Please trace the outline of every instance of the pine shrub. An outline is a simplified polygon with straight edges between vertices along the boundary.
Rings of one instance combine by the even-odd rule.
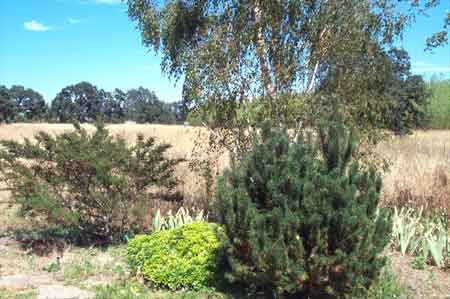
[[[154,286],[167,288],[173,290],[183,289],[187,288],[196,290],[213,285],[219,271],[219,267],[221,262],[221,245],[218,235],[221,229],[215,224],[203,222],[196,222],[176,228],[157,232],[148,235],[138,235],[134,239],[130,240],[127,251],[127,259],[133,272],[141,272],[145,279]]]
[[[38,133],[33,140],[26,139],[22,142],[8,141],[0,141],[0,167],[1,177],[11,189],[13,198],[20,205],[22,214],[34,220],[40,220],[45,223],[79,230],[84,242],[94,242],[108,243],[117,241],[137,225],[134,211],[144,203],[150,206],[152,198],[149,188],[157,186],[171,188],[177,182],[173,175],[174,168],[180,160],[166,158],[165,154],[170,145],[166,144],[157,144],[154,138],[145,139],[142,135],[137,136],[136,144],[129,146],[123,138],[111,136],[102,123],[97,123],[95,132],[90,134],[77,123],[74,130],[55,136],[42,132]]]
[[[292,143],[286,131],[270,128],[269,124],[264,125],[251,150],[240,163],[235,165],[219,179],[217,196],[220,218],[226,235],[224,246],[230,270],[227,276],[230,281],[245,285],[250,291],[272,298],[345,298],[349,295],[364,295],[377,277],[385,262],[380,254],[389,242],[391,222],[384,212],[377,209],[382,181],[374,168],[364,169],[358,162],[355,153],[357,143],[353,135],[337,122],[320,129],[316,137],[300,136]]]

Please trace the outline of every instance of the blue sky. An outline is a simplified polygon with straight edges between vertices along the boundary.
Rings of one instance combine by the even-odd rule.
[[[133,23],[127,18],[126,5],[119,0],[0,0],[0,84],[9,86],[17,84],[32,88],[43,94],[48,102],[64,87],[82,81],[88,81],[106,90],[112,90],[117,87],[125,90],[135,87],[141,86],[154,90],[161,99],[167,101],[181,100],[181,81],[176,85],[161,73],[159,66],[160,58],[141,45],[140,37]],[[407,31],[404,39],[400,44],[410,53],[414,72],[428,76],[434,73],[443,73],[448,77],[450,73],[450,50],[449,46],[435,50],[433,55],[423,51],[426,37],[441,29],[445,12],[450,8],[450,0],[442,0],[440,6],[430,11],[428,17],[419,17],[413,27]]]

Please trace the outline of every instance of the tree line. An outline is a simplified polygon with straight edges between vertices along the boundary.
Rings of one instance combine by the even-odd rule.
[[[0,84],[0,122],[36,122],[43,121],[63,123],[77,121],[82,123],[93,122],[98,119],[110,123],[118,123],[126,121],[133,121],[139,123],[182,123],[186,118],[183,106],[181,102],[166,103],[160,100],[154,92],[142,87],[131,89],[125,92],[117,88],[111,92],[100,89],[88,82],[80,82],[80,83],[63,88],[48,105],[40,93],[30,88],[14,85],[9,88]]]

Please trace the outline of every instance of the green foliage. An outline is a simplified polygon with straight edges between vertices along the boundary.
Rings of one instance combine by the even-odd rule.
[[[431,95],[429,99],[429,103],[426,110],[427,116],[429,123],[429,128],[440,129],[450,129],[450,80],[443,80],[436,77],[433,77],[430,82],[427,83],[428,90]]]
[[[0,298],[5,299],[33,299],[37,298],[37,294],[36,290],[24,290],[15,292],[0,288]]]
[[[23,121],[29,121],[44,120],[47,116],[47,106],[44,99],[42,95],[37,92],[33,90],[28,88],[26,89],[22,86],[12,86],[9,90],[9,96],[13,101],[15,106],[15,110],[17,114],[16,120]]]
[[[216,292],[208,290],[194,291],[181,291],[177,292],[169,291],[158,291],[147,288],[136,282],[128,280],[129,281],[120,282],[98,287],[96,291],[96,299],[245,299],[256,298],[241,294],[234,294],[228,289],[224,292]],[[388,268],[384,270],[371,289],[367,297],[356,297],[352,299],[407,299],[404,290],[401,286],[400,287],[391,269]]]
[[[142,286],[141,284],[131,281],[125,281],[127,282],[116,283],[98,288],[96,294],[96,299],[235,299],[242,298],[227,295],[209,290],[191,291],[186,291],[172,292],[151,290]]]
[[[154,138],[145,139],[139,134],[135,145],[129,147],[124,139],[112,137],[102,124],[98,123],[94,133],[90,134],[76,123],[75,130],[54,136],[42,131],[34,137],[34,141],[27,139],[22,143],[11,141],[1,141],[0,163],[1,179],[11,188],[14,200],[20,205],[22,214],[34,220],[41,220],[48,224],[54,224],[68,229],[76,227],[84,241],[95,240],[100,243],[117,241],[134,227],[136,223],[132,216],[133,209],[139,207],[139,203],[150,204],[152,199],[148,189],[155,186],[170,188],[177,182],[173,176],[174,167],[181,160],[165,158],[165,152],[171,146],[167,144],[157,144]]]
[[[426,110],[428,94],[425,82],[421,76],[411,74],[411,66],[409,54],[404,50],[394,48],[389,51],[386,57],[388,61],[386,64],[389,71],[387,72],[388,82],[386,88],[387,96],[390,101],[385,114],[385,124],[387,128],[398,134],[402,134],[409,133],[411,129],[423,128],[426,124]]]
[[[75,227],[65,227],[61,225],[57,225],[47,224],[45,228],[36,227],[29,229],[19,229],[14,231],[14,237],[21,245],[25,250],[29,250],[41,255],[50,254],[54,248],[61,248],[70,243],[79,243],[83,238],[79,229]]]
[[[60,269],[60,265],[58,261],[53,261],[44,266],[42,270],[46,271],[47,272],[58,272]]]
[[[264,100],[264,98],[257,98],[250,101],[241,103],[236,106],[235,125],[239,125],[254,127],[265,120],[270,118],[270,108]],[[207,103],[189,112],[187,119],[190,125],[198,126],[201,125],[206,125],[213,128],[221,126],[221,117],[220,115],[222,107],[218,107],[210,103]],[[302,118],[304,115],[306,107],[306,98],[298,95],[295,95],[281,99],[283,103],[281,112],[283,116],[284,123],[287,127],[294,128],[298,125],[298,120]]]
[[[409,210],[401,209],[394,208],[393,218],[392,216],[393,223],[392,234],[393,236],[392,240],[397,248],[402,254],[406,254],[407,251],[412,251],[414,252],[419,244],[413,237],[418,229],[419,224],[421,219],[422,212],[421,210],[416,214],[414,210],[410,209]]]
[[[426,40],[426,44],[427,46],[426,50],[432,51],[433,49],[438,47],[447,45],[448,43],[448,32],[450,28],[450,12],[446,11],[443,24],[443,30],[435,33]]]
[[[150,298],[150,295],[146,289],[141,285],[137,283],[124,282],[122,283],[117,283],[99,287],[96,293],[96,299],[112,299],[110,298],[119,299],[134,299],[138,298],[141,299],[145,299]]]
[[[216,234],[220,233],[220,229],[217,225],[204,222],[196,222],[177,228],[158,232],[148,235],[141,235],[137,236],[129,242],[127,255],[127,259],[132,269],[135,273],[142,273],[145,279],[155,286],[168,288],[172,290],[187,288],[196,290],[213,285],[219,269],[221,244]]]
[[[231,269],[227,277],[233,282],[241,283],[258,293],[262,292],[267,296],[287,296],[311,298],[342,298],[350,294],[365,294],[379,274],[385,259],[379,256],[390,240],[391,223],[383,211],[377,209],[381,186],[381,179],[374,169],[364,170],[353,157],[356,144],[354,137],[349,132],[339,122],[322,127],[319,133],[317,146],[313,145],[311,137],[300,136],[293,143],[285,131],[270,128],[267,124],[262,128],[260,137],[256,136],[252,149],[246,156],[219,180],[217,199],[220,209],[220,220],[224,227],[226,236],[225,245],[227,260]]]
[[[132,89],[125,93],[121,89],[116,89],[112,92],[108,92],[100,89],[88,82],[83,82],[63,88],[52,102],[51,107],[51,113],[54,120],[60,122],[76,121],[83,122],[92,122],[99,118],[106,122],[122,122],[126,120],[130,120],[140,123],[152,122],[153,123],[172,123],[184,121],[185,117],[183,108],[178,102],[167,104],[159,100],[154,92],[144,88]]]
[[[413,259],[411,264],[412,268],[417,270],[421,270],[425,269],[426,263],[427,262],[425,257],[423,256],[415,256]]]
[[[183,113],[183,109],[180,104],[175,102],[170,104],[160,101],[157,97],[155,93],[140,86],[138,89],[131,89],[126,94],[127,100],[125,104],[126,116],[127,119],[140,123],[144,123],[148,122],[153,123],[173,123],[183,121],[185,118]]]
[[[102,103],[98,95],[99,91],[96,86],[93,85],[88,82],[80,82],[80,83],[63,88],[57,95],[51,104],[51,112],[53,117],[60,122],[69,122],[73,121],[86,122],[90,122],[94,121],[99,117]]]
[[[402,285],[400,285],[395,276],[390,266],[386,266],[383,270],[379,278],[375,280],[374,285],[371,287],[367,296],[357,298],[360,299],[394,299],[392,298],[401,299],[406,299],[408,298],[405,293],[405,290]]]
[[[0,86],[0,123],[6,122],[10,122],[15,119],[16,113],[14,103],[11,99],[9,95],[9,89],[4,86]]]
[[[326,108],[337,102],[346,108],[344,118],[347,123],[356,125],[369,136],[373,128],[379,128],[389,101],[384,87],[388,80],[385,56],[401,35],[406,25],[414,21],[415,13],[437,5],[435,0],[409,1],[407,10],[404,3],[395,0],[381,1],[360,0],[332,1],[308,1],[292,0],[270,1],[166,1],[162,3],[155,1],[128,0],[128,15],[136,23],[144,45],[161,54],[163,71],[176,79],[184,79],[183,100],[191,111],[206,108],[208,113],[197,115],[194,120],[205,117],[221,127],[245,128],[249,126],[245,105],[257,99],[263,103],[263,115],[279,124],[288,124],[293,120],[296,127],[305,122],[310,123]],[[290,99],[301,98],[302,113],[292,117],[292,110],[288,109]]]
[[[41,94],[29,88],[26,89],[22,86],[14,85],[9,89],[4,86],[0,86],[0,122],[25,121],[32,121],[45,120],[47,117],[48,108]]]

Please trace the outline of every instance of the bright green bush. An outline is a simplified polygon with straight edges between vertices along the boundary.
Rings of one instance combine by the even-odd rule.
[[[141,235],[137,236],[129,242],[127,253],[127,259],[133,271],[142,273],[145,279],[157,287],[164,287],[174,290],[185,288],[197,290],[207,286],[210,286],[215,279],[220,261],[221,244],[217,234],[221,231],[218,225],[203,222],[196,222],[177,228],[158,232],[148,235]]]

